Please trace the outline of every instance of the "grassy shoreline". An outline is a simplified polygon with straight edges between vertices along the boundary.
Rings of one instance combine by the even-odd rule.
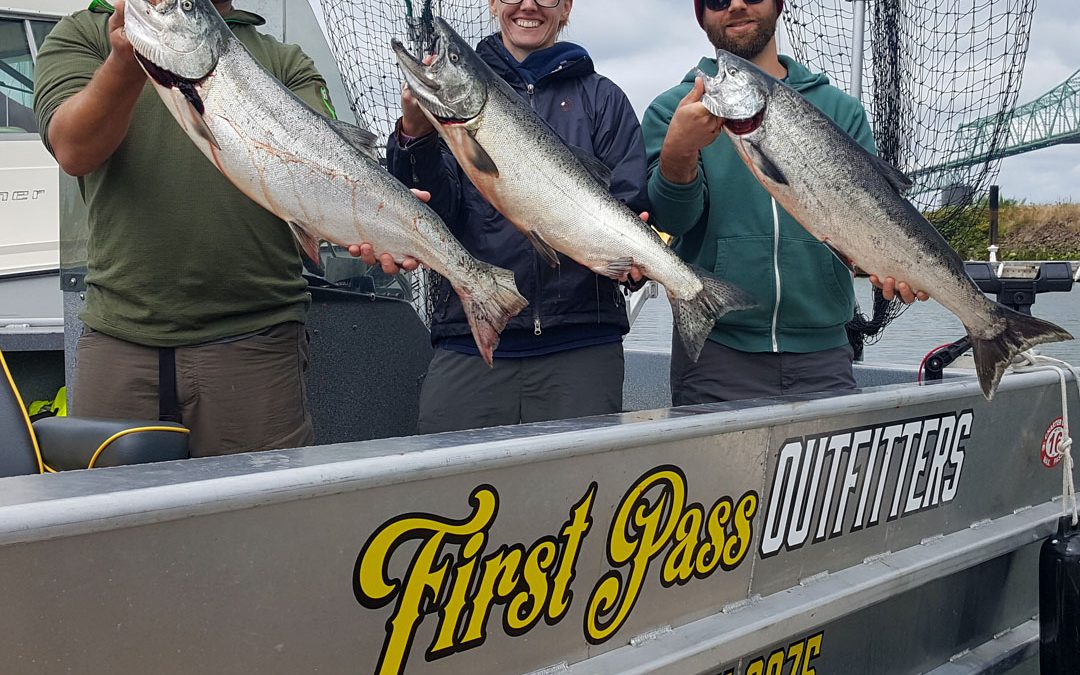
[[[999,210],[999,246],[998,259],[1003,260],[1080,260],[1080,204],[1065,203],[1049,204],[1030,204],[1006,201]],[[925,214],[963,259],[986,259],[989,242],[989,227],[990,213],[987,203],[978,203],[958,211],[954,209],[942,209]]]

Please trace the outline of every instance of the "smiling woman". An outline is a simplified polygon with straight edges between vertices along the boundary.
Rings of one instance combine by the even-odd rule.
[[[622,336],[629,330],[624,299],[616,283],[634,263],[625,261],[621,273],[595,274],[601,265],[584,266],[566,256],[569,247],[549,244],[541,234],[552,215],[530,205],[550,199],[553,214],[558,201],[542,167],[523,182],[508,178],[506,184],[531,186],[533,193],[500,199],[493,194],[490,177],[500,170],[481,144],[472,144],[473,154],[464,162],[441,143],[431,120],[441,117],[440,125],[469,117],[464,103],[481,110],[485,96],[472,91],[453,100],[455,109],[444,116],[428,96],[426,111],[416,101],[426,88],[413,81],[402,92],[402,116],[388,144],[388,167],[403,183],[432,192],[432,205],[471,254],[514,271],[518,287],[529,300],[529,310],[508,323],[491,369],[486,368],[469,342],[461,304],[442,287],[435,290],[430,334],[437,350],[421,390],[419,429],[425,433],[608,413],[621,410],[623,373]],[[500,31],[481,40],[474,56],[468,43],[448,45],[446,25],[434,22],[438,56],[424,58],[432,69],[456,80],[452,62],[477,58],[512,90],[500,89],[508,99],[521,100],[559,137],[553,146],[569,145],[581,150],[579,157],[611,173],[610,195],[639,213],[646,210],[644,150],[635,113],[622,90],[594,70],[592,59],[582,46],[557,40],[571,13],[573,0],[488,0],[489,13],[497,19]],[[512,167],[535,166],[541,140],[500,167],[509,177]],[[413,59],[412,77],[425,67]],[[457,394],[465,388],[474,393],[467,398]]]
[[[511,54],[520,61],[525,59],[529,54],[554,45],[562,29],[568,24],[573,0],[518,0],[512,3],[505,0],[489,0],[489,6],[493,16],[498,20],[504,45]]]

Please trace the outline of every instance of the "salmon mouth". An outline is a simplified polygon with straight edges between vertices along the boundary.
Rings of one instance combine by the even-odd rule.
[[[733,134],[741,136],[751,133],[759,128],[763,122],[765,114],[765,108],[762,108],[759,112],[750,118],[738,120],[732,119],[725,119],[724,124]]]
[[[180,91],[200,115],[204,114],[205,107],[196,87],[206,79],[194,80],[182,77],[166,69],[159,67],[136,50],[135,57],[150,78],[163,87]]]

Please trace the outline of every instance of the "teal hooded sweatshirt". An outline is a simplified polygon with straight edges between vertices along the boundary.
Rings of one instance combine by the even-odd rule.
[[[646,111],[642,125],[649,165],[648,189],[654,221],[658,228],[674,237],[673,247],[680,257],[751,293],[758,304],[754,309],[729,313],[718,321],[708,339],[744,352],[784,352],[805,353],[841,347],[848,343],[845,327],[854,312],[854,294],[850,269],[777,204],[746,167],[726,133],[700,152],[698,177],[689,184],[674,184],[663,177],[659,169],[659,155],[674,111],[693,86],[696,70],[689,71],[681,83],[657,97]],[[860,102],[830,85],[825,74],[815,74],[788,57],[779,58],[789,72],[783,82],[804,96],[868,151],[876,152],[872,133]],[[713,76],[718,70],[715,59],[703,58],[697,68]]]

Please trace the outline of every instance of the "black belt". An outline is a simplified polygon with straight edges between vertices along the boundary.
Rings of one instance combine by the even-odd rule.
[[[159,420],[178,423],[182,423],[182,417],[177,392],[175,353],[175,348],[159,348]]]

